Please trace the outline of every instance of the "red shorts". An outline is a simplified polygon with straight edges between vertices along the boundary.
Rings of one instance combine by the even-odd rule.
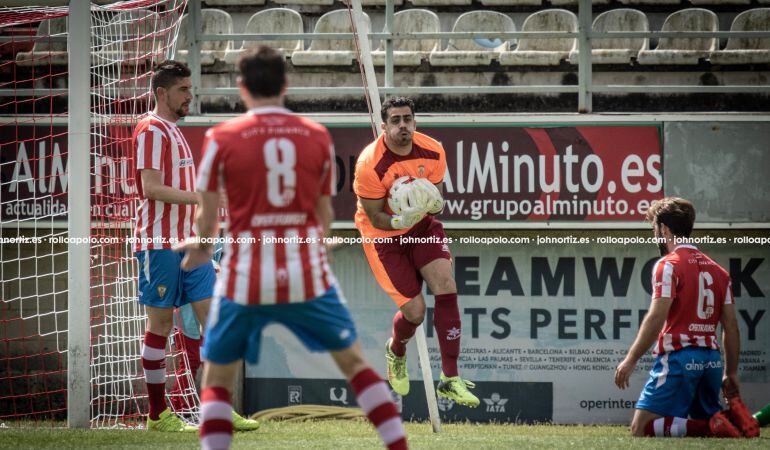
[[[367,259],[375,277],[382,288],[393,299],[399,308],[418,295],[422,290],[423,278],[419,270],[432,261],[442,258],[452,260],[442,223],[431,216],[427,216],[406,233],[392,238],[392,242],[365,242],[363,246]]]

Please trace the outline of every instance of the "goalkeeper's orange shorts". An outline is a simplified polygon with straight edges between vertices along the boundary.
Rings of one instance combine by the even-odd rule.
[[[452,260],[443,226],[440,222],[431,216],[427,217],[412,227],[407,233],[393,237],[391,242],[363,242],[363,248],[374,276],[383,290],[389,295],[399,308],[418,295],[422,290],[423,279],[419,269],[433,261],[440,258]]]

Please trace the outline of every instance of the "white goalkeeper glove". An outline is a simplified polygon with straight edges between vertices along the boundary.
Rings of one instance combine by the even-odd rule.
[[[405,229],[410,228],[422,220],[425,216],[427,212],[423,208],[417,207],[413,207],[411,208],[402,209],[400,214],[391,216],[391,227],[394,229]]]
[[[422,194],[423,206],[427,213],[436,214],[442,211],[444,204],[444,200],[442,194],[435,185],[425,178],[417,178],[414,183]]]

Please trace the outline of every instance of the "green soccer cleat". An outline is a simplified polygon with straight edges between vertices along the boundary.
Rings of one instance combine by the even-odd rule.
[[[475,388],[475,383],[462,379],[458,376],[452,377],[447,377],[442,373],[440,376],[440,381],[437,390],[437,395],[452,400],[456,403],[471,407],[477,407],[480,403],[479,399],[468,390],[468,388]]]
[[[387,369],[388,381],[392,388],[398,395],[405,396],[409,393],[410,386],[406,362],[406,355],[399,357],[394,354],[391,348],[392,337],[386,341],[386,350],[385,355],[387,363]]]
[[[252,431],[256,430],[260,427],[260,423],[256,420],[245,418],[234,411],[232,412],[233,430],[236,431]]]
[[[147,429],[151,431],[168,432],[198,432],[198,427],[189,425],[175,414],[168,408],[159,415],[159,420],[153,420],[148,417],[147,422]]]

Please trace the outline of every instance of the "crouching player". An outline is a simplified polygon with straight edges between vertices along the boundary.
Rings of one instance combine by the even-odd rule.
[[[621,389],[626,389],[638,361],[658,338],[653,353],[656,357],[649,379],[638,400],[631,427],[634,436],[671,436],[756,437],[759,432],[758,426],[739,396],[738,370],[740,339],[729,273],[694,246],[677,243],[690,236],[695,219],[693,204],[681,198],[669,197],[653,202],[647,213],[647,220],[652,223],[655,237],[665,241],[658,244],[662,257],[653,268],[653,292],[651,306],[625,359],[617,366],[614,382]],[[724,370],[716,334],[718,323],[723,328]],[[720,386],[731,409],[722,413],[720,403]]]
[[[407,449],[403,425],[386,385],[364,359],[356,337],[356,330],[328,262],[322,239],[328,231],[333,217],[331,199],[336,181],[334,151],[330,135],[323,126],[293,114],[283,107],[286,79],[283,55],[267,47],[259,47],[244,55],[239,62],[239,87],[242,100],[249,109],[247,113],[210,129],[206,136],[197,186],[200,204],[196,221],[200,237],[208,238],[216,235],[220,191],[225,193],[229,212],[225,250],[209,316],[203,352],[205,360],[201,412],[200,438],[203,449],[228,449],[232,436],[230,392],[239,360],[243,358],[254,364],[258,359],[262,329],[271,321],[285,325],[312,351],[328,351],[352,386],[359,405],[376,428],[385,445],[391,449]],[[183,246],[187,251],[182,267],[190,268],[210,261],[211,245],[193,242]]]

